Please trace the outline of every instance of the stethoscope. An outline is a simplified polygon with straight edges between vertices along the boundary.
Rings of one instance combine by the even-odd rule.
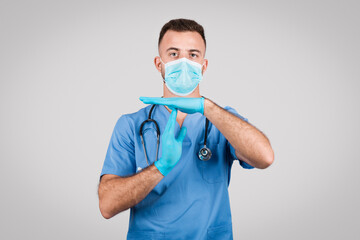
[[[147,119],[141,123],[139,134],[140,133],[141,142],[143,147],[147,164],[150,166],[145,145],[143,135],[143,129],[144,125],[148,122],[153,122],[156,128],[157,138],[156,156],[155,161],[157,160],[158,156],[159,145],[160,139],[160,130],[157,122],[153,119],[151,117],[153,110],[156,105],[154,103],[151,108],[149,112],[148,119]],[[211,158],[212,154],[210,149],[206,147],[209,121],[206,117],[205,128],[204,145],[199,151],[198,155],[199,159],[203,161],[207,161]]]

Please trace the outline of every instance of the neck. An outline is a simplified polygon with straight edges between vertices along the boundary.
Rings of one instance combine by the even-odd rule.
[[[168,88],[166,86],[164,82],[163,85],[163,97],[166,98],[178,97],[191,98],[200,98],[201,96],[199,90],[199,84],[196,88],[192,93],[186,96],[179,96],[170,92]]]
[[[170,92],[164,82],[163,87],[163,97],[166,98],[178,97],[191,98],[200,98],[201,96],[199,92],[199,84],[197,87],[192,93],[186,96],[179,96]],[[183,122],[187,115],[187,114],[180,111],[178,111],[177,117],[177,121],[180,127],[181,127]],[[166,105],[165,107],[170,113],[171,111]]]

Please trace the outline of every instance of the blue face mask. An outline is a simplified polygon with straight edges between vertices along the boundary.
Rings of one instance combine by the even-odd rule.
[[[184,96],[188,95],[194,91],[199,83],[202,79],[202,65],[198,63],[192,61],[186,58],[182,58],[177,60],[169,62],[165,64],[165,83],[168,89],[173,93],[179,96]],[[163,64],[162,60],[160,59]]]

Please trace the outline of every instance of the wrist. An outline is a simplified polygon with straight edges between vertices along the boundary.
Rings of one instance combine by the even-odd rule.
[[[202,96],[200,99],[201,102],[200,103],[201,108],[200,112],[204,115],[205,101],[205,97]]]
[[[169,166],[164,165],[162,159],[160,159],[154,163],[155,166],[163,176],[165,176],[170,172],[172,168],[167,167]]]
[[[205,97],[204,98],[204,108],[203,115],[207,117],[208,117],[209,114],[213,108],[215,104],[209,99]]]

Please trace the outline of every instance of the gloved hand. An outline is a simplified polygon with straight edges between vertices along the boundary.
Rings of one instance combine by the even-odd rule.
[[[148,104],[152,104],[165,105],[169,107],[170,108],[175,108],[181,111],[182,112],[190,114],[198,112],[202,114],[204,114],[204,99],[203,97],[199,98],[189,98],[177,97],[171,98],[149,97],[140,97],[140,99],[143,103]]]
[[[159,160],[155,162],[155,165],[160,172],[165,176],[170,172],[180,159],[182,152],[182,143],[186,134],[187,129],[183,126],[180,131],[177,139],[175,138],[175,134],[174,130],[176,121],[177,113],[177,109],[172,109],[172,111],[164,131],[161,137],[162,149],[162,155]]]

